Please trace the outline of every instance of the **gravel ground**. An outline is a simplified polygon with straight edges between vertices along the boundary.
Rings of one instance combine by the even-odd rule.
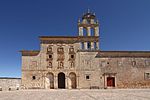
[[[58,90],[59,89],[55,90],[29,90],[11,91],[0,91],[0,100],[150,100],[150,89],[109,89],[103,90],[105,89],[93,90],[60,90],[62,89]]]

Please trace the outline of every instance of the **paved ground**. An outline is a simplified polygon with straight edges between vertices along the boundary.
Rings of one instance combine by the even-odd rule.
[[[97,90],[28,90],[22,91],[24,90],[16,91],[0,91],[0,100],[150,100],[150,89],[109,89],[103,90],[105,89],[101,89]]]

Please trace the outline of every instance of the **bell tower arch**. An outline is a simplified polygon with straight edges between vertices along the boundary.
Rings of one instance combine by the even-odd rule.
[[[93,49],[98,50],[99,48],[99,38],[98,41],[94,41],[94,38],[99,37],[99,23],[96,17],[95,13],[91,12],[90,12],[89,8],[87,12],[83,14],[81,18],[79,18],[78,23],[78,33],[79,37],[84,37],[91,38],[91,40],[87,39],[90,41],[85,41],[81,43],[81,44],[82,49],[86,49],[90,50],[88,49],[93,50]]]

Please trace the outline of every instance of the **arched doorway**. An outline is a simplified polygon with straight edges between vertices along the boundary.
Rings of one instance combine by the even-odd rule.
[[[51,89],[54,89],[54,77],[53,73],[47,73],[46,78],[45,85],[46,83],[46,88],[49,89],[47,88]]]
[[[77,85],[76,87],[76,74],[72,72],[69,74],[69,77],[71,81],[71,87],[72,89],[76,89]]]
[[[58,88],[63,89],[65,89],[65,74],[61,72],[61,73],[58,74]]]

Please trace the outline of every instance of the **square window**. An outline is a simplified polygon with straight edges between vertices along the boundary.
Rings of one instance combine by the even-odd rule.
[[[72,60],[74,57],[74,55],[71,55]]]
[[[32,76],[32,80],[35,80],[37,78],[34,76]]]
[[[49,55],[49,58],[52,58],[52,55]]]
[[[145,78],[146,80],[150,80],[150,73],[145,73]]]
[[[86,75],[86,80],[89,80],[90,78],[90,76],[88,75]]]

